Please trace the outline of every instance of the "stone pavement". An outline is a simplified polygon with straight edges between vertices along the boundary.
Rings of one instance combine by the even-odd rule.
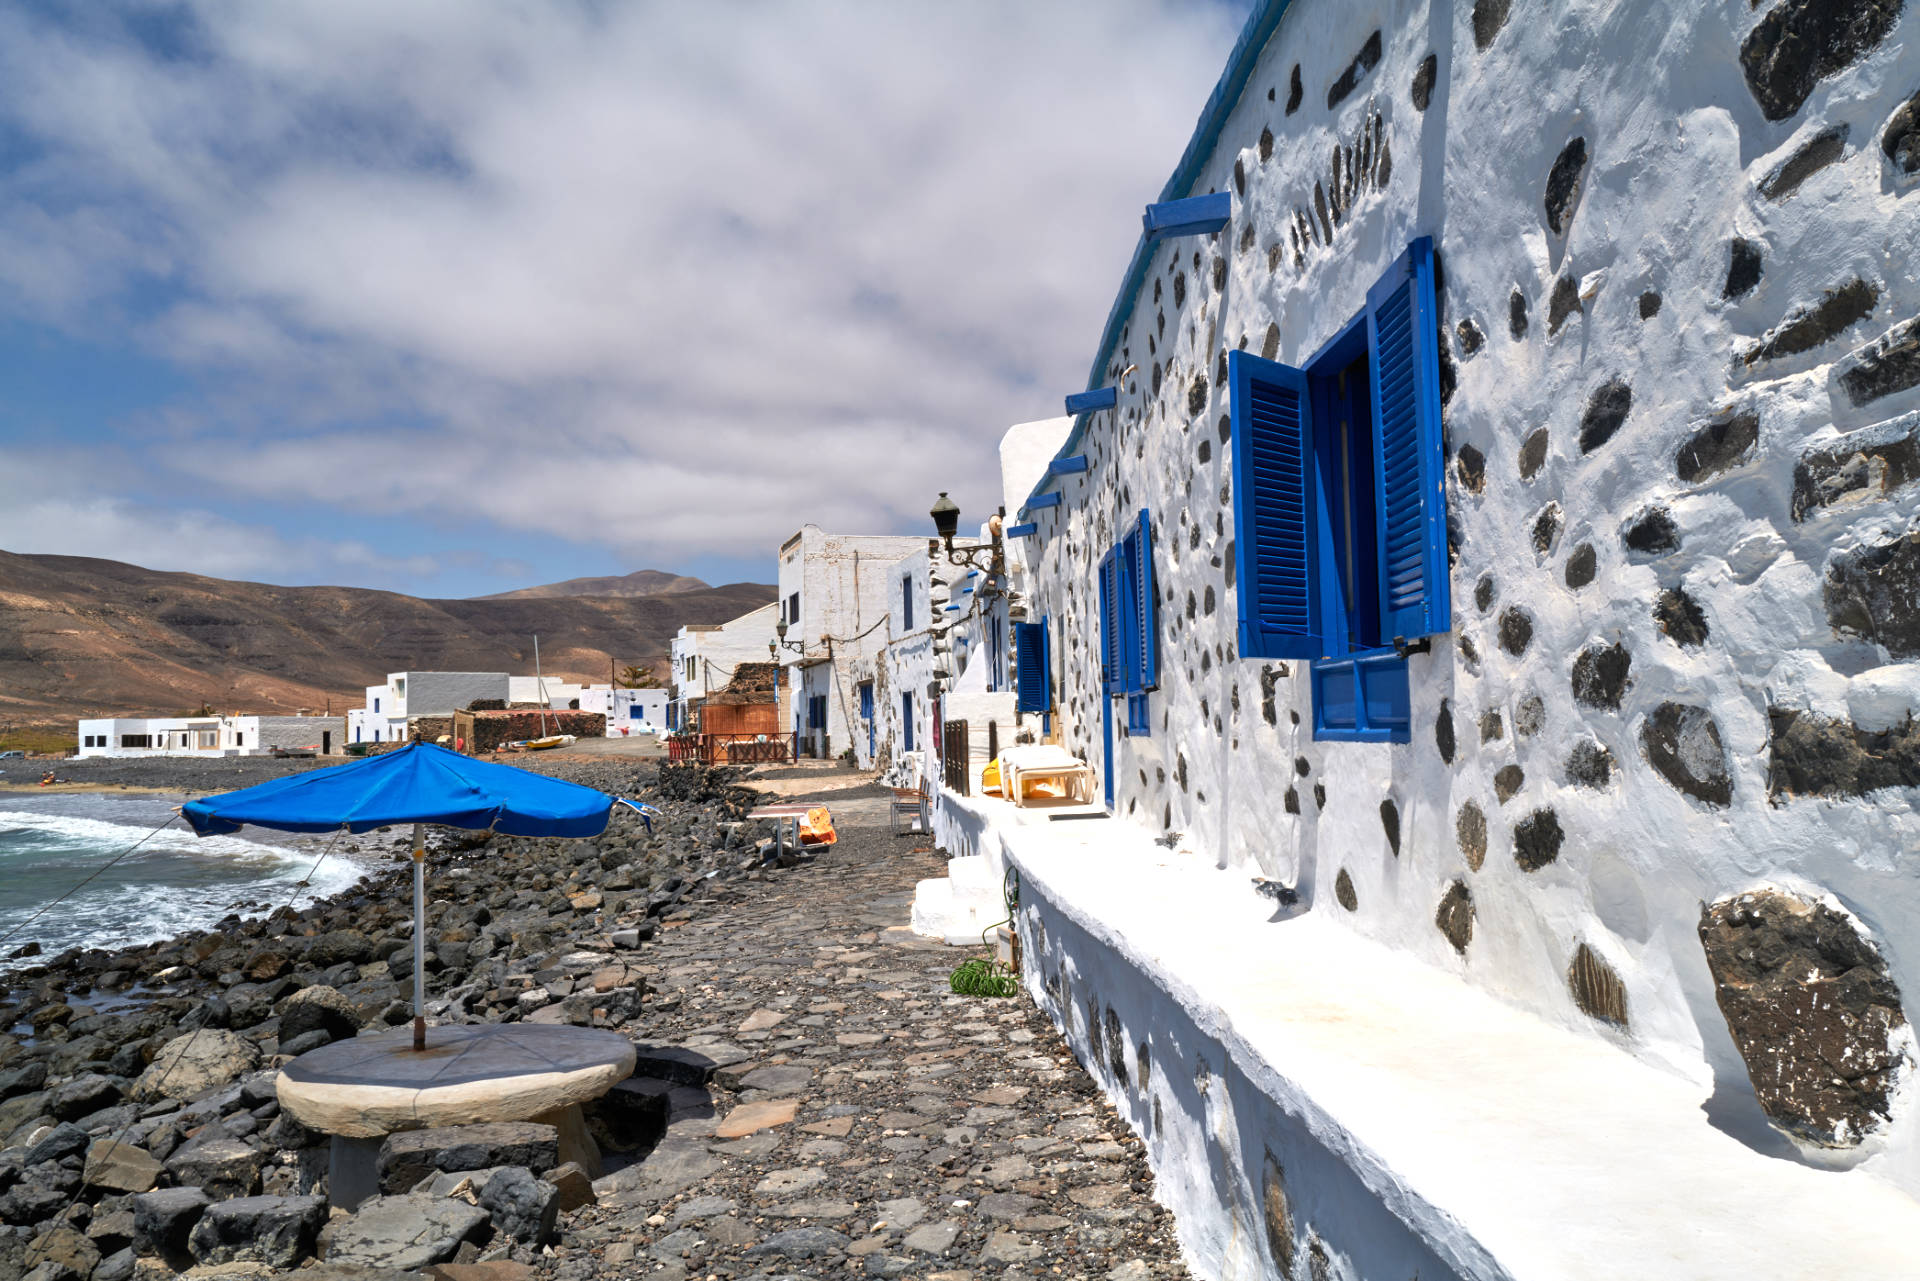
[[[542,1271],[557,1277],[733,1278],[909,1275],[958,1281],[1000,1277],[1185,1278],[1166,1213],[1153,1203],[1145,1157],[1051,1027],[1024,996],[1002,1000],[953,996],[947,975],[969,952],[912,936],[905,927],[915,880],[942,874],[945,865],[914,837],[888,835],[885,799],[868,789],[820,795],[834,814],[840,842],[811,865],[724,885],[686,920],[669,919],[648,958],[656,998],[631,1030],[663,1046],[695,1047],[711,1067],[670,1051],[640,1053],[673,1108],[666,1134],[648,1154],[599,1180],[600,1204],[573,1213]]]

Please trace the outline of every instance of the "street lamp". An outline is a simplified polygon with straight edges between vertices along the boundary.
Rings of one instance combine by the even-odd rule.
[[[958,507],[943,490],[929,513],[934,522],[938,543],[943,547],[948,563],[984,571],[987,579],[981,590],[982,595],[996,594],[1005,583],[1005,565],[1002,535],[1003,522],[1000,512],[989,518],[988,526],[991,542],[956,547],[954,541],[960,514]]]
[[[789,628],[787,621],[782,617],[776,621],[776,629],[777,640],[769,643],[770,660],[778,661],[779,649],[789,649],[797,653],[804,653],[804,641],[789,642],[785,639]]]

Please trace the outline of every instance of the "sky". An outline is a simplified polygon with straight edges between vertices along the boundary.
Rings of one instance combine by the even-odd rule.
[[[976,523],[998,503],[997,439],[1011,423],[1060,415],[1062,395],[1081,389],[1148,204],[1177,162],[1252,0],[969,0],[965,3],[515,3],[511,0],[227,0],[187,3],[16,0],[0,7],[0,550],[114,558],[156,568],[288,584],[342,583],[444,598],[653,567],[720,581],[772,581],[777,544],[806,521],[845,533],[922,533],[941,489]]]

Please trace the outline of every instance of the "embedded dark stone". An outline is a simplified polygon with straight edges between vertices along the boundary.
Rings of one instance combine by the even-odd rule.
[[[1285,812],[1297,815],[1301,813],[1301,807],[1299,794],[1297,788],[1289,787],[1284,794],[1283,801]]]
[[[1476,606],[1480,612],[1485,613],[1490,607],[1495,597],[1495,584],[1491,575],[1483,575],[1476,583],[1474,594],[1474,599]]]
[[[1429,106],[1437,74],[1437,55],[1430,53],[1420,64],[1413,77],[1410,89],[1411,102],[1417,110],[1424,113]]]
[[[1211,444],[1207,439],[1201,439],[1197,447],[1197,459],[1199,463],[1204,464],[1210,462],[1211,452]]]
[[[1274,145],[1274,137],[1269,127],[1263,127],[1259,140],[1258,149],[1260,160],[1264,162],[1270,160]]]
[[[1303,756],[1296,756],[1293,764],[1296,774],[1303,778],[1311,774],[1311,763]]]
[[[1224,258],[1216,256],[1212,262],[1212,279],[1213,287],[1216,292],[1223,290],[1226,282],[1227,268]],[[1225,355],[1224,350],[1221,354],[1221,362],[1222,370],[1219,380],[1224,383],[1225,379],[1224,369],[1225,361]],[[1247,229],[1252,232],[1252,226]]]
[[[1591,394],[1582,416],[1578,443],[1583,454],[1592,452],[1609,441],[1625,422],[1632,408],[1632,388],[1623,380],[1615,378],[1602,385]]]
[[[1303,97],[1303,85],[1300,65],[1296,63],[1292,69],[1290,81],[1289,96],[1284,109],[1286,115],[1290,116],[1298,109]]]
[[[1236,158],[1233,171],[1235,188],[1240,196],[1245,197],[1246,187],[1244,163],[1242,159]]]
[[[1627,689],[1631,684],[1631,655],[1623,644],[1589,646],[1576,656],[1572,669],[1572,691],[1576,700],[1584,706],[1606,710],[1618,710]]]
[[[1463,356],[1470,357],[1479,352],[1485,345],[1485,336],[1471,319],[1462,319],[1455,328]]]
[[[1376,188],[1384,189],[1391,177],[1392,167],[1389,139],[1383,135],[1380,139],[1375,165],[1374,184]]]
[[[1682,587],[1664,589],[1656,599],[1652,617],[1667,636],[1683,647],[1697,647],[1705,643],[1709,635],[1708,622],[1699,604]]]
[[[1271,664],[1263,666],[1260,676],[1262,695],[1262,717],[1268,725],[1277,725],[1277,709],[1275,693],[1278,679],[1287,674],[1287,670],[1283,667],[1277,668]]]
[[[1638,301],[1638,310],[1640,318],[1644,321],[1657,316],[1661,309],[1663,300],[1661,295],[1657,291],[1649,290],[1642,293]]]
[[[1648,761],[1667,782],[1682,792],[1711,806],[1724,807],[1731,805],[1733,783],[1729,762],[1717,724],[1705,709],[1666,701],[1657,707],[1642,726],[1641,743]]]
[[[1570,783],[1596,790],[1603,790],[1610,785],[1614,766],[1614,759],[1607,747],[1592,739],[1582,739],[1575,742],[1569,753],[1565,766],[1565,772]]]
[[[1329,89],[1327,99],[1327,106],[1330,111],[1352,93],[1361,79],[1378,64],[1382,53],[1382,33],[1377,28],[1369,37],[1353,60]]]
[[[1764,16],[1742,44],[1739,59],[1749,88],[1768,121],[1782,121],[1798,113],[1819,80],[1836,74],[1876,48],[1894,27],[1904,0],[1784,0]]]
[[[1844,157],[1850,127],[1843,123],[1819,133],[1800,148],[1759,184],[1759,191],[1770,200],[1782,201],[1791,197],[1809,177]]]
[[[1570,226],[1573,209],[1578,200],[1588,156],[1585,137],[1577,136],[1566,144],[1555,160],[1549,172],[1544,193],[1544,206],[1548,225],[1556,235],[1564,235]]]
[[[1629,1023],[1625,987],[1615,971],[1585,942],[1578,947],[1570,964],[1567,979],[1570,993],[1577,1007],[1591,1018],[1625,1028]]]
[[[1262,342],[1261,356],[1265,359],[1277,359],[1281,335],[1277,323],[1270,323]]]
[[[1525,295],[1516,287],[1510,294],[1509,305],[1509,330],[1511,338],[1516,342],[1524,339],[1528,331],[1528,308]]]
[[[1456,839],[1470,870],[1477,872],[1483,865],[1487,850],[1488,830],[1485,815],[1476,802],[1469,800],[1463,804],[1456,821]]]
[[[1218,435],[1220,444],[1225,444],[1229,442],[1231,434],[1230,415],[1222,414],[1218,422]]]
[[[1265,1152],[1263,1182],[1263,1204],[1266,1236],[1273,1260],[1282,1275],[1292,1275],[1296,1249],[1294,1223],[1285,1186],[1283,1170],[1271,1152]]]
[[[1216,609],[1216,595],[1214,586],[1208,585],[1204,592],[1202,610],[1204,615],[1212,615]]]
[[[1719,900],[1703,908],[1698,930],[1721,1010],[1762,1109],[1773,1124],[1797,1138],[1826,1147],[1852,1148],[1888,1124],[1894,1092],[1907,1067],[1898,1034],[1907,1024],[1900,994],[1881,953],[1847,914],[1819,900],[1766,888]]]
[[[1460,633],[1458,640],[1458,644],[1462,657],[1470,672],[1478,673],[1479,668],[1479,654],[1470,634]]]
[[[1482,52],[1487,49],[1507,22],[1511,7],[1511,0],[1475,0],[1471,18],[1472,27],[1476,48]]]
[[[1920,317],[1915,317],[1893,328],[1879,339],[1848,354],[1842,366],[1838,380],[1854,406],[1863,406],[1879,399],[1920,385]]]
[[[1443,895],[1436,914],[1435,925],[1458,953],[1464,955],[1472,938],[1474,919],[1474,911],[1470,891],[1463,880],[1454,880]]]
[[[1516,863],[1524,871],[1533,872],[1555,861],[1562,845],[1564,834],[1553,809],[1545,808],[1534,812],[1517,824],[1514,830],[1514,855]]]
[[[1121,1021],[1115,1010],[1110,1005],[1105,1012],[1105,1042],[1108,1052],[1109,1065],[1117,1081],[1124,1087],[1128,1081],[1125,1038]]]
[[[1396,858],[1400,855],[1401,840],[1400,816],[1396,803],[1389,797],[1381,802],[1379,812],[1385,835],[1391,851]]]
[[[1313,786],[1312,792],[1317,811],[1324,810],[1326,802],[1326,791],[1323,783],[1316,781]]]
[[[1501,713],[1496,709],[1489,709],[1480,716],[1478,723],[1478,732],[1483,743],[1498,740],[1504,737],[1504,725]]]
[[[1836,634],[1855,636],[1882,645],[1894,659],[1920,658],[1920,530],[1884,543],[1867,545],[1836,556],[1829,564],[1823,595],[1828,619]]]
[[[1503,805],[1522,789],[1525,779],[1524,771],[1516,764],[1508,764],[1497,771],[1494,778],[1496,801]]]
[[[1533,636],[1533,624],[1530,614],[1520,607],[1510,606],[1500,614],[1498,631],[1500,647],[1517,657],[1523,654],[1530,644]]]
[[[1176,309],[1183,307],[1186,291],[1186,280],[1185,273],[1176,271],[1172,279],[1171,288],[1174,305]]]
[[[1519,451],[1518,466],[1520,477],[1524,480],[1530,480],[1537,475],[1545,464],[1550,437],[1548,428],[1540,428],[1528,435]]]
[[[1460,481],[1467,489],[1476,494],[1483,491],[1485,480],[1485,457],[1477,448],[1470,444],[1463,444],[1456,455],[1456,473]]]
[[[1183,792],[1188,791],[1188,769],[1184,754],[1176,752],[1175,779]]]
[[[1920,91],[1894,112],[1882,134],[1881,145],[1884,154],[1897,173],[1908,175],[1920,174]]]
[[[1660,555],[1676,550],[1682,545],[1677,525],[1669,511],[1662,507],[1655,507],[1636,517],[1622,532],[1623,541],[1630,550],[1650,555]]]
[[[1676,471],[1681,480],[1696,483],[1725,472],[1745,461],[1759,438],[1759,417],[1753,412],[1728,413],[1708,423],[1693,433],[1676,454]]]
[[[1821,301],[1790,316],[1774,331],[1744,354],[1743,363],[1749,367],[1766,360],[1803,353],[1830,341],[1846,329],[1870,317],[1881,293],[1876,286],[1857,278],[1823,294]]]
[[[1454,760],[1457,746],[1452,715],[1449,701],[1443,699],[1435,723],[1435,736],[1436,746],[1443,763],[1451,765]]]
[[[1884,428],[1874,428],[1842,438],[1844,444],[1804,455],[1795,468],[1791,513],[1796,522],[1817,510],[1831,505],[1879,500],[1920,477],[1920,427],[1889,439]]]
[[[1561,524],[1561,512],[1557,503],[1549,503],[1536,517],[1532,530],[1532,542],[1537,553],[1543,555],[1551,551],[1559,535]]]
[[[1758,285],[1763,275],[1763,251],[1760,245],[1744,238],[1736,237],[1730,244],[1729,267],[1723,290],[1723,297],[1730,300],[1743,297]]]
[[[1770,709],[1769,794],[1774,799],[1798,796],[1864,797],[1882,789],[1898,787],[1920,789],[1920,722],[1909,716],[1905,722],[1883,731],[1864,731],[1850,721],[1774,707]]]
[[[1346,869],[1342,868],[1337,875],[1335,883],[1335,898],[1346,911],[1355,912],[1358,906],[1357,895],[1351,877]]]
[[[1550,295],[1548,315],[1549,335],[1556,335],[1570,316],[1583,311],[1576,283],[1571,276],[1564,275],[1557,279]]]
[[[1514,711],[1514,727],[1518,735],[1529,737],[1539,732],[1545,725],[1545,710],[1543,700],[1537,695],[1528,695],[1519,702]]]
[[[1447,342],[1444,323],[1435,321],[1438,332],[1436,345],[1439,369],[1438,388],[1439,398],[1443,408],[1450,403],[1457,386],[1457,378],[1451,345]]]

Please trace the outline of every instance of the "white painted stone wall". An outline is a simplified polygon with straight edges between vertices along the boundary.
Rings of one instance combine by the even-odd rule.
[[[1920,991],[1920,823],[1913,781],[1864,795],[1778,795],[1777,718],[1799,710],[1909,736],[1920,693],[1920,639],[1892,625],[1913,581],[1882,580],[1896,605],[1838,631],[1826,600],[1835,565],[1864,548],[1899,550],[1920,526],[1920,489],[1898,449],[1920,426],[1920,387],[1860,398],[1875,341],[1896,347],[1920,310],[1920,192],[1881,143],[1889,118],[1920,86],[1920,7],[1908,5],[1874,49],[1813,83],[1800,108],[1770,123],[1742,75],[1739,48],[1780,5],[1577,3],[1546,12],[1496,4],[1296,2],[1286,12],[1188,194],[1235,192],[1229,227],[1159,247],[1107,373],[1140,366],[1078,446],[1093,462],[1025,545],[1031,612],[1051,616],[1065,744],[1101,767],[1095,566],[1139,508],[1153,511],[1161,666],[1150,737],[1115,736],[1116,814],[1222,866],[1294,885],[1305,909],[1372,937],[1555,1023],[1716,1089],[1731,1114],[1758,1119],[1745,1068],[1719,1012],[1698,934],[1702,905],[1765,883],[1832,897],[1863,924],[1910,1003]],[[1365,290],[1415,236],[1434,236],[1444,270],[1439,302],[1453,389],[1447,407],[1454,632],[1411,661],[1414,739],[1404,746],[1315,742],[1305,666],[1237,660],[1226,398],[1218,377],[1230,348],[1300,363],[1363,307]],[[1729,804],[1689,796],[1650,763],[1644,736],[1665,703],[1703,710],[1721,743],[1696,733],[1688,760],[1702,775],[1726,767]],[[1903,1099],[1891,1130],[1835,1161],[1920,1189],[1914,1118]],[[1631,1019],[1625,1029],[1586,1016],[1569,995],[1568,971],[1583,944],[1619,975]],[[1580,651],[1618,644],[1631,660],[1618,709],[1578,702],[1570,673]],[[1861,316],[1792,355],[1749,355],[1809,329],[1804,318],[1861,280],[1872,296]],[[1547,225],[1547,175],[1576,136],[1588,156],[1561,232]],[[1683,459],[1713,453],[1704,429],[1749,413],[1758,439],[1711,475]],[[1824,132],[1847,126],[1837,158],[1782,195],[1781,168]],[[1470,895],[1474,926],[1463,954],[1435,927],[1438,907],[1456,882]],[[1562,835],[1552,860],[1530,872],[1515,861],[1515,829],[1545,831],[1549,812]],[[1632,404],[1612,438],[1592,441],[1596,393],[1618,381]],[[1656,508],[1671,515],[1676,549],[1634,551],[1625,534]],[[1663,591],[1689,597],[1708,635],[1686,646],[1687,619],[1655,616]],[[1328,90],[1379,30],[1380,56],[1331,109]],[[1737,238],[1759,248],[1759,281],[1729,298]],[[1431,101],[1417,108],[1413,85],[1432,56]],[[1295,63],[1305,91],[1287,110]],[[1336,900],[1344,873],[1355,907]]]

